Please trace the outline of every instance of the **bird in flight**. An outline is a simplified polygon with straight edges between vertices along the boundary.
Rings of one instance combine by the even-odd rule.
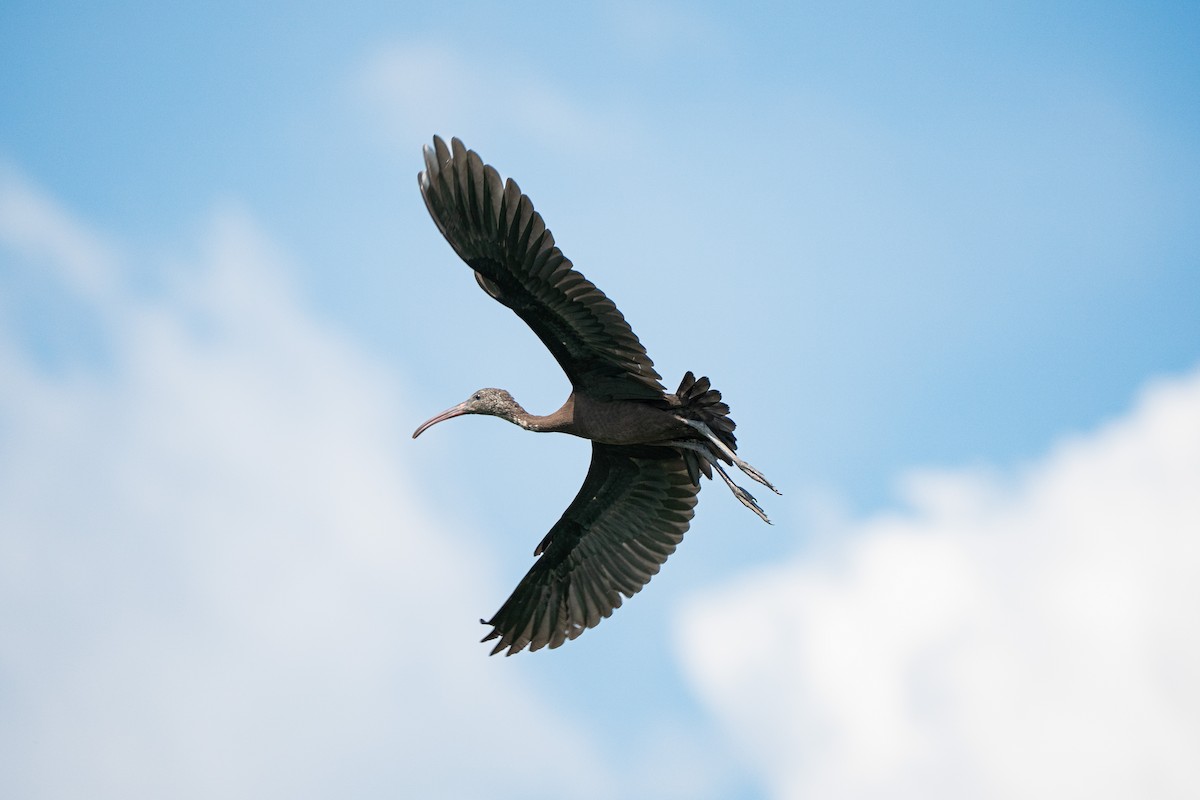
[[[647,353],[616,306],[563,255],[527,195],[454,137],[449,146],[437,136],[424,150],[425,169],[417,179],[429,213],[451,247],[472,270],[481,289],[521,317],[556,358],[573,387],[563,406],[546,417],[530,414],[504,389],[485,388],[422,424],[413,434],[414,439],[434,424],[465,414],[494,415],[530,431],[566,433],[592,441],[591,465],[579,493],[535,549],[536,562],[492,618],[480,622],[492,628],[482,641],[498,640],[491,654],[559,646],[598,624],[649,581],[680,542],[693,516],[701,475],[711,479],[714,470],[742,503],[769,524],[766,514],[751,495],[731,479],[722,464],[736,466],[754,480],[780,494],[760,472],[737,456],[730,409],[707,379],[687,372],[675,393],[667,393]]]

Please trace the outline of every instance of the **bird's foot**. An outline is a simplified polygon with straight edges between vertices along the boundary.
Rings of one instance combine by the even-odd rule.
[[[728,461],[736,466],[752,479],[765,486],[778,495],[782,494],[763,474],[747,462],[742,459],[715,434],[705,423],[681,417],[676,418],[699,431]]]
[[[751,510],[765,522],[768,524],[772,524],[766,513],[757,503],[755,499],[751,494],[741,487],[731,483],[731,489],[735,497],[744,505]]]
[[[719,460],[717,455],[707,443],[693,440],[677,440],[670,443],[682,450],[687,450],[700,454],[703,463],[712,467],[720,476],[737,499],[767,523],[771,525],[769,518],[750,493],[733,482]],[[761,481],[778,494],[777,490],[763,479]]]
[[[781,496],[782,494],[764,475],[751,465],[743,460],[735,457],[734,462],[743,472],[754,480],[765,486],[776,494]]]
[[[712,465],[720,475],[731,491],[740,502],[759,516],[765,523],[772,524],[765,512],[757,503],[754,497],[746,490],[733,482],[719,462],[713,461]]]

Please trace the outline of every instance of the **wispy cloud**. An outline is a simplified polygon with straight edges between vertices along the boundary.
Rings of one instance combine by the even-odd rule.
[[[67,214],[47,195],[24,179],[14,167],[0,163],[0,243],[11,254],[60,272],[76,292],[94,301],[113,300],[115,257],[112,246],[97,234],[73,223]]]
[[[435,133],[460,136],[470,142],[502,135],[519,137],[541,147],[574,153],[623,147],[633,139],[631,118],[618,108],[590,106],[516,60],[507,60],[500,70],[493,59],[472,58],[454,47],[430,42],[396,43],[378,50],[360,64],[351,81],[352,90],[388,135],[422,143]]]
[[[61,289],[98,308],[111,364],[49,376],[17,341],[10,321],[0,322],[0,610],[0,780],[14,797],[58,797],[561,796],[564,791],[603,796],[608,779],[582,733],[551,710],[502,662],[485,658],[475,618],[500,590],[462,541],[420,500],[395,449],[407,434],[393,427],[404,396],[387,371],[310,317],[288,285],[286,260],[246,213],[218,212],[195,257],[162,269],[172,276],[162,293],[148,298],[123,289],[121,261],[93,230],[11,173],[0,180],[0,253],[13,269],[52,270]],[[514,764],[537,761],[538,782],[511,781]]]
[[[1200,638],[1194,621],[1200,590],[1200,373],[1151,385],[1130,414],[1093,433],[1067,441],[1017,476],[974,473],[912,474],[903,482],[909,509],[851,523],[790,564],[755,573],[691,606],[682,620],[681,653],[694,686],[765,775],[774,797],[1186,797],[1200,792],[1200,769],[1193,754],[1200,748]]]
[[[715,53],[723,53],[727,48],[719,25],[694,4],[680,4],[658,0],[654,2],[622,2],[605,3],[599,10],[607,18],[616,42],[632,55],[644,61],[658,61],[671,56],[690,55],[700,52],[710,57]]]

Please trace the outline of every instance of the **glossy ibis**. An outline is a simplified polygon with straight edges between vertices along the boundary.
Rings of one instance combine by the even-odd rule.
[[[500,639],[491,654],[559,646],[600,622],[648,582],[680,542],[693,515],[701,474],[711,479],[714,468],[740,501],[769,523],[753,497],[731,480],[721,463],[733,465],[777,493],[764,476],[736,455],[735,425],[719,392],[688,371],[675,394],[667,393],[648,355],[616,306],[564,257],[527,195],[455,138],[448,147],[438,136],[424,151],[425,170],[418,175],[419,188],[434,222],[456,253],[473,269],[478,284],[492,297],[515,311],[550,350],[570,380],[572,392],[561,408],[546,417],[529,414],[503,389],[485,388],[419,426],[414,438],[436,423],[465,414],[495,415],[530,431],[568,433],[593,441],[590,468],[577,496],[533,552],[540,557],[494,616],[483,623],[492,627],[483,640]]]

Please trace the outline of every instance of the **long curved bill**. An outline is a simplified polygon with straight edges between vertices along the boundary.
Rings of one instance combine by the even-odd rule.
[[[420,425],[412,435],[413,439],[417,438],[420,434],[430,427],[440,422],[465,414],[469,413],[468,402],[463,402],[438,414]]]

